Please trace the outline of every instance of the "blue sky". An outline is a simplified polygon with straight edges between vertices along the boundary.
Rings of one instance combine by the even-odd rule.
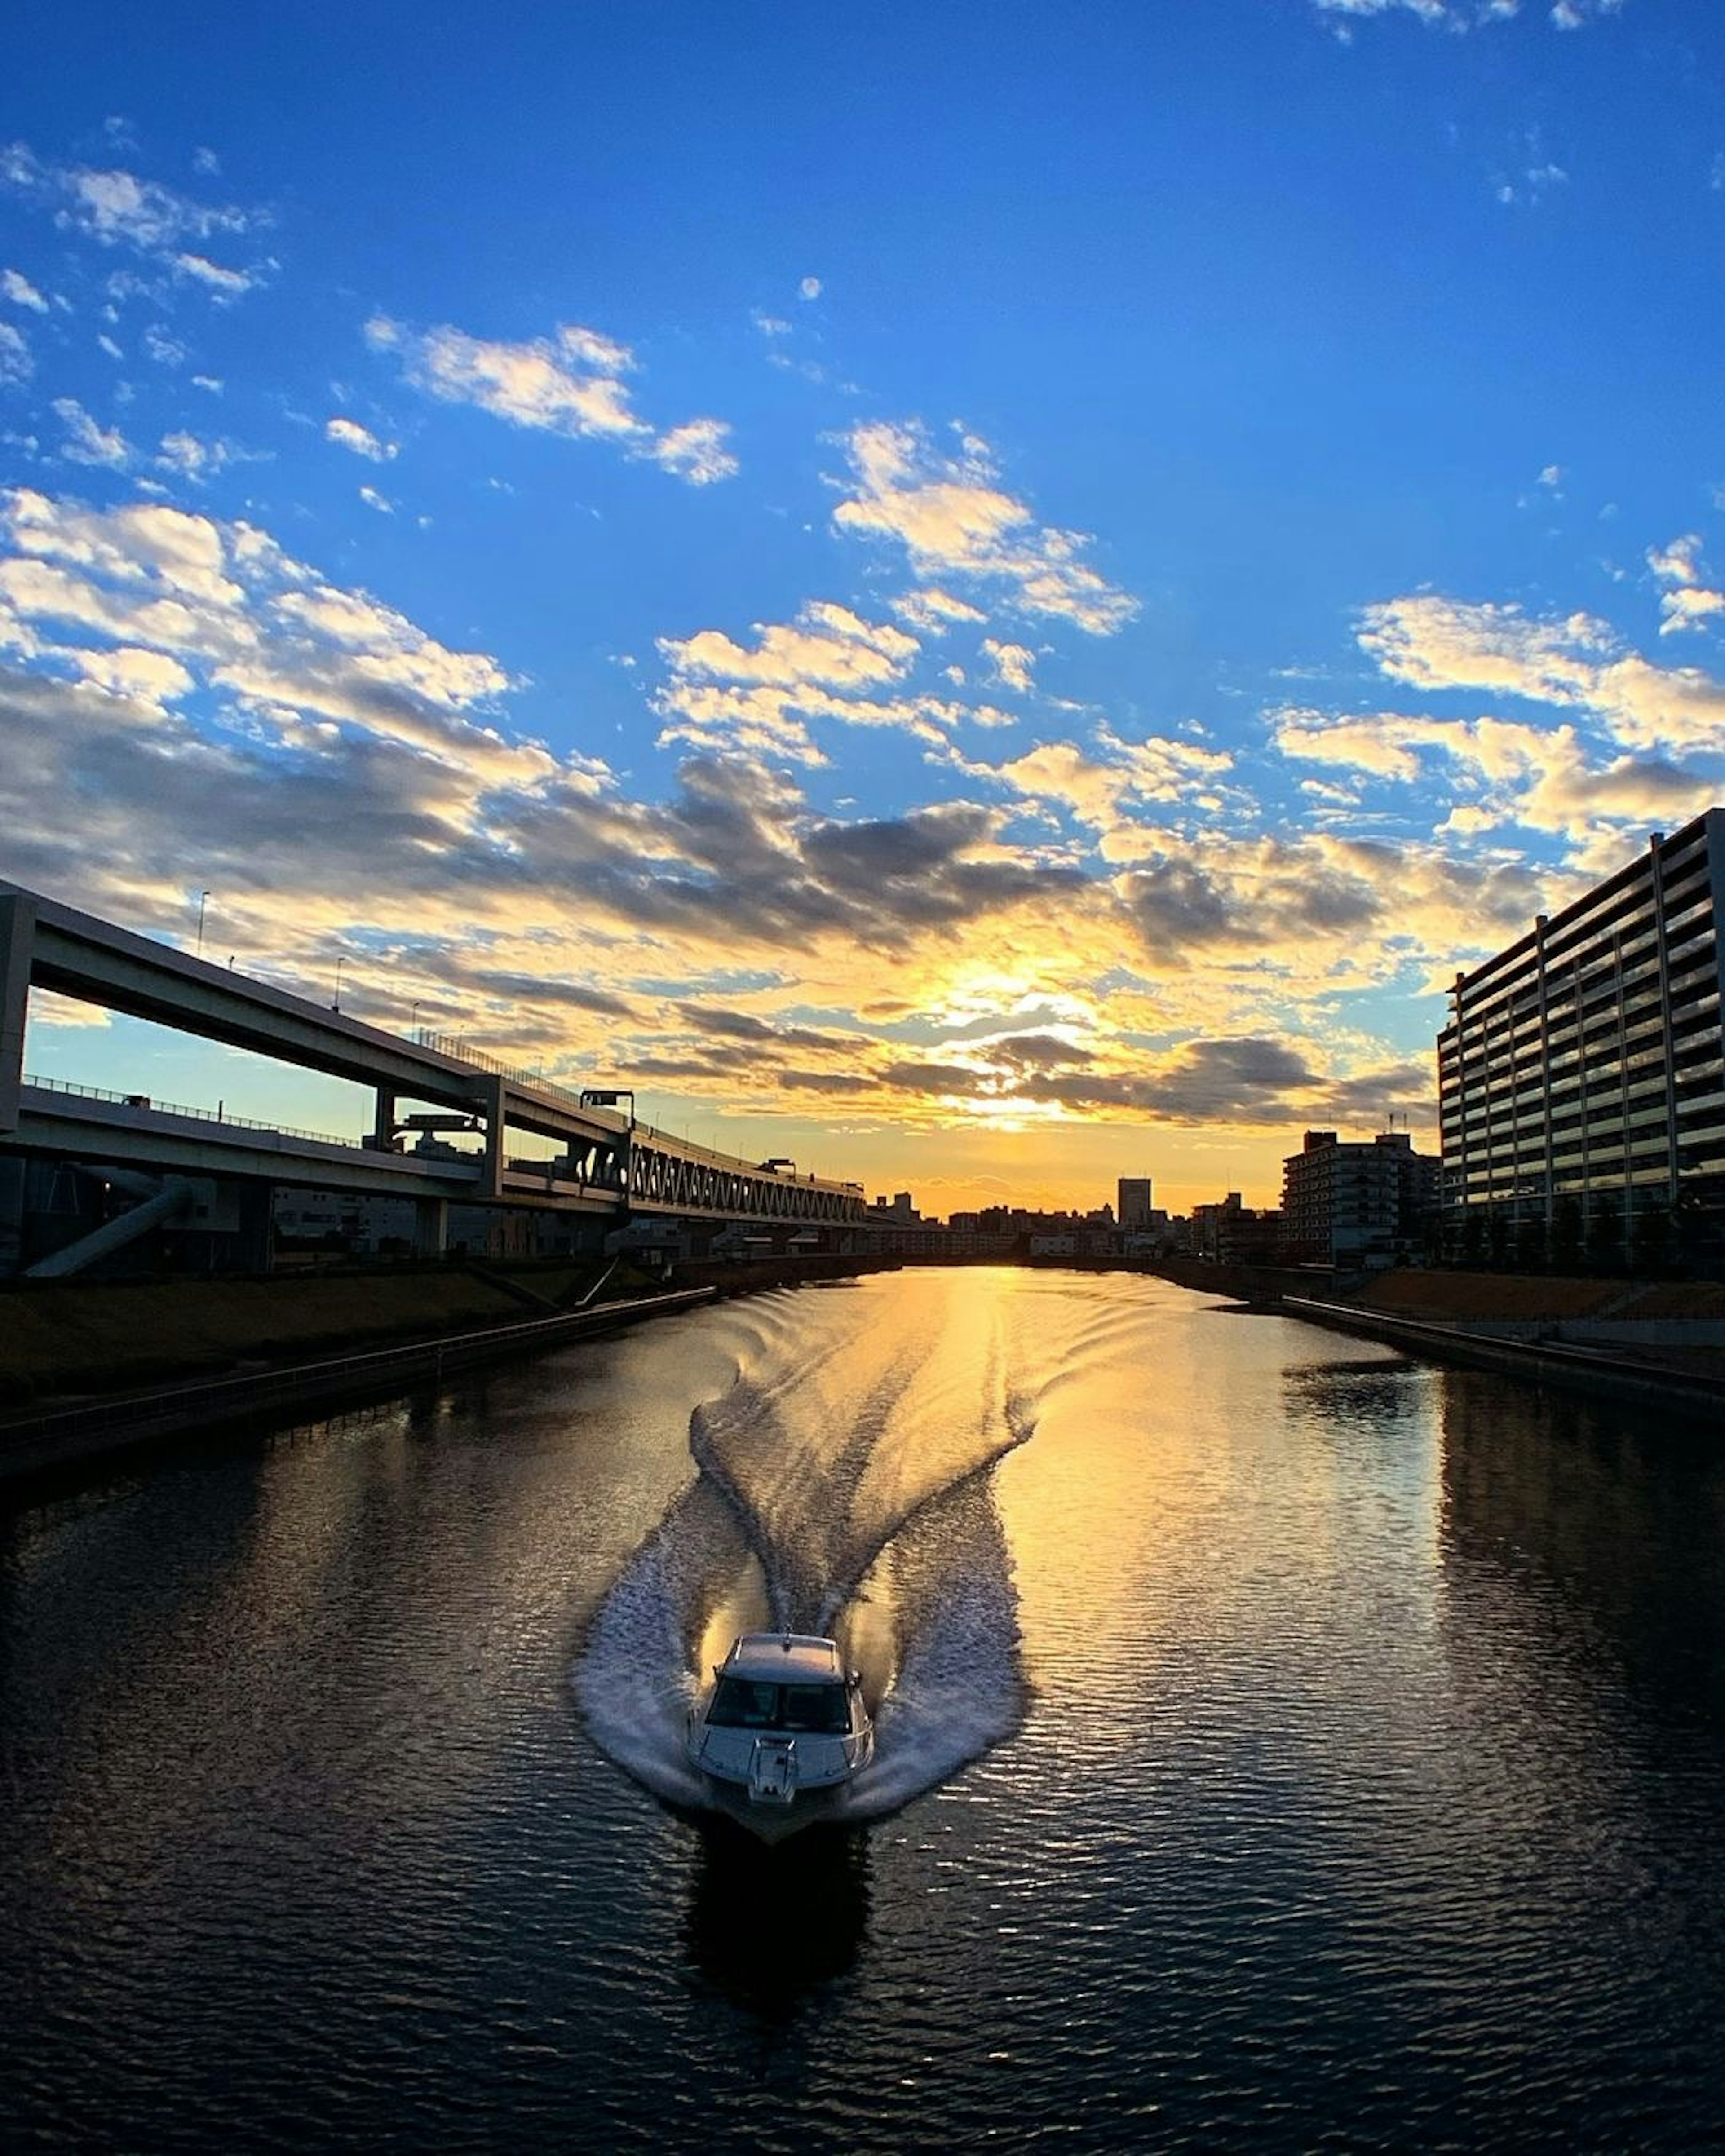
[[[1718,397],[1725,129],[1720,11],[1697,0],[1205,0],[1205,5],[522,8],[494,21],[451,8],[13,8],[0,166],[0,875],[188,945],[206,891],[206,952],[321,996],[384,1024],[428,1024],[569,1079],[631,1081],[655,1121],[950,1209],[1002,1198],[1091,1204],[1145,1172],[1179,1205],[1238,1187],[1267,1202],[1306,1125],[1430,1129],[1442,984],[1720,792],[1725,427]],[[360,1123],[357,1101],[39,998],[28,1042],[32,1070],[340,1130]]]

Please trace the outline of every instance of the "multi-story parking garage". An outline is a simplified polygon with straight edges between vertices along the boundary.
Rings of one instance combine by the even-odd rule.
[[[1590,1235],[1609,1223],[1610,1232],[1633,1242],[1638,1228],[1676,1217],[1689,1246],[1717,1255],[1725,1242],[1725,1064],[1717,900],[1725,870],[1725,811],[1715,807],[1671,837],[1656,834],[1645,854],[1563,912],[1538,919],[1531,934],[1454,983],[1452,1019],[1438,1041],[1445,1204],[1453,1225],[1475,1219],[1552,1227],[1567,1214]]]

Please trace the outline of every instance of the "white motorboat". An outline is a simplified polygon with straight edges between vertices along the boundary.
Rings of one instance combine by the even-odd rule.
[[[742,1802],[737,1815],[761,1831],[775,1820],[786,1823],[793,1807],[814,1814],[873,1757],[874,1732],[858,1672],[847,1670],[837,1645],[829,1638],[788,1633],[753,1633],[737,1638],[723,1663],[715,1666],[713,1689],[691,1709],[687,1737],[689,1757],[716,1784],[719,1794]]]

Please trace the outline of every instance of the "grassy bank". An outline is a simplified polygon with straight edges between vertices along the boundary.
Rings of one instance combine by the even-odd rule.
[[[171,1380],[222,1374],[243,1366],[342,1353],[552,1313],[575,1306],[598,1277],[598,1265],[563,1265],[510,1267],[439,1265],[239,1280],[8,1283],[0,1287],[0,1411],[60,1395],[126,1389]],[[607,1282],[607,1292],[635,1292],[642,1283],[633,1271]]]

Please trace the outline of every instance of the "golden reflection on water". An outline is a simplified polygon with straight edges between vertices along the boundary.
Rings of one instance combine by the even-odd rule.
[[[997,1481],[1022,1612],[1027,1671],[1055,1718],[1084,1717],[1086,1757],[1132,1750],[1152,1726],[1169,1743],[1212,1735],[1219,1722],[1255,1723],[1295,1740],[1317,1664],[1326,1668],[1327,1713],[1348,1719],[1349,1671],[1363,1671],[1384,1650],[1424,1661],[1437,1634],[1438,1435],[1427,1373],[1414,1371],[1390,1350],[1349,1345],[1339,1366],[1335,1337],[1290,1320],[1220,1312],[1194,1295],[1139,1278],[1028,1276],[1017,1291],[1017,1323],[1044,1348],[1034,1441],[1004,1464]]]
[[[883,1276],[843,1296],[769,1295],[511,1372],[413,1410],[389,1410],[244,1448],[192,1450],[10,1522],[3,1548],[0,1754],[10,1798],[0,1963],[33,2082],[28,2131],[64,2139],[97,2115],[126,2146],[149,2146],[167,2101],[219,2139],[434,2139],[439,2121],[526,2095],[517,2139],[586,2140],[598,2119],[671,2138],[697,2115],[728,2146],[801,2137],[885,2148],[1017,2133],[1025,2114],[1086,2129],[1235,2146],[1327,2116],[1364,2144],[1525,2143],[1698,2145],[1717,2114],[1721,1729],[1725,1727],[1725,1476],[1707,1443],[1448,1372],[1137,1278],[980,1270]],[[754,1861],[606,1738],[589,1700],[608,1702],[629,1740],[660,1734],[683,1772],[679,1687],[788,1589],[819,1598],[855,1586],[836,1626],[883,1703],[880,1815]],[[701,1406],[714,1470],[697,1473],[689,1419]]]

